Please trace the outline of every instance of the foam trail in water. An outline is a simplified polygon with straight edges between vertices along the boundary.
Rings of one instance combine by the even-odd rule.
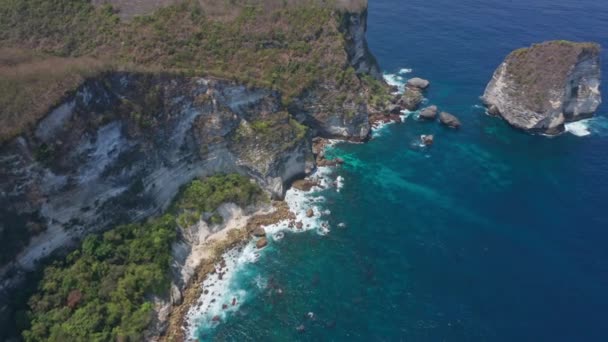
[[[254,262],[257,258],[255,247],[251,242],[243,250],[235,249],[227,251],[223,256],[225,263],[224,267],[216,266],[216,271],[208,276],[202,285],[203,289],[203,295],[191,306],[186,317],[189,327],[196,329],[208,329],[218,324],[225,319],[228,313],[236,311],[239,307],[241,303],[245,301],[247,295],[246,291],[238,287],[238,283],[234,278],[238,273],[247,263]],[[188,335],[192,338],[196,338],[196,330],[191,330]]]
[[[565,124],[565,128],[566,132],[567,132],[580,137],[591,135],[605,136],[608,135],[608,119],[604,116],[595,116],[595,117]]]
[[[413,72],[413,69],[407,68],[401,68],[398,73],[402,75],[403,74],[407,74]]]
[[[579,121],[565,124],[565,128],[566,132],[568,132],[579,137],[591,135],[591,131],[589,129],[589,120],[583,120]]]

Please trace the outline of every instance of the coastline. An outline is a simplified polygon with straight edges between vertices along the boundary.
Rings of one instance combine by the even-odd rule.
[[[226,252],[243,245],[250,240],[252,231],[257,227],[263,225],[270,225],[289,218],[293,215],[284,201],[274,201],[270,212],[263,208],[247,218],[243,226],[235,226],[234,222],[229,222],[225,228],[208,236],[200,254],[201,260],[194,273],[185,286],[180,304],[172,306],[168,319],[168,327],[162,336],[155,340],[169,342],[187,340],[186,331],[188,324],[186,319],[189,311],[203,293],[203,282],[212,274],[216,273],[216,265],[221,263]]]
[[[317,168],[312,174],[294,181],[289,190],[285,200],[272,202],[272,210],[261,209],[246,218],[246,222],[228,222],[225,228],[206,237],[205,242],[198,254],[202,259],[182,291],[182,299],[180,304],[172,306],[168,319],[168,325],[163,334],[155,340],[167,342],[192,341],[192,329],[191,316],[196,315],[190,312],[203,306],[200,301],[207,292],[205,282],[210,281],[212,276],[216,276],[218,283],[228,270],[226,259],[227,255],[233,250],[237,254],[243,252],[247,246],[254,249],[254,254],[258,255],[257,251],[264,250],[255,248],[256,238],[253,234],[254,230],[261,227],[265,229],[268,240],[277,240],[276,235],[283,231],[300,232],[317,229],[319,235],[326,235],[329,231],[329,224],[325,221],[319,221],[323,216],[331,214],[326,211],[322,212],[316,207],[313,211],[314,203],[323,202],[324,198],[320,196],[308,196],[316,191],[334,187],[339,192],[342,185],[341,177],[331,182],[327,177],[333,170],[345,161],[338,159],[325,159],[325,149],[341,141],[322,138],[314,138],[313,143],[313,152],[316,156]],[[214,324],[220,321],[220,316],[213,316],[211,320]],[[209,303],[219,304],[212,298]],[[230,309],[224,306],[221,311]],[[232,298],[233,302],[231,308],[236,304]]]
[[[393,113],[388,115],[382,112],[369,113],[370,132],[368,138],[363,141],[351,141],[347,139],[330,139],[318,137],[312,139],[312,152],[315,157],[316,169],[313,173],[295,180],[288,190],[294,194],[298,203],[290,205],[287,200],[272,202],[272,212],[258,210],[246,219],[246,222],[229,222],[225,228],[206,237],[203,245],[197,248],[199,262],[181,292],[181,302],[175,306],[169,302],[168,325],[156,340],[166,342],[191,341],[191,328],[188,317],[190,312],[195,306],[199,307],[203,304],[199,300],[206,292],[204,284],[212,275],[220,273],[219,280],[221,280],[226,264],[224,257],[231,251],[245,248],[248,243],[256,239],[252,233],[256,228],[265,227],[267,238],[283,230],[292,231],[304,231],[318,227],[320,236],[329,233],[329,223],[325,221],[311,223],[310,219],[316,220],[330,213],[317,211],[309,212],[316,201],[323,201],[323,197],[306,198],[307,194],[334,186],[338,192],[343,185],[342,177],[330,182],[327,178],[332,169],[345,163],[341,158],[326,159],[325,152],[327,148],[339,142],[363,143],[375,138],[385,126],[396,123],[403,123],[410,112]],[[410,73],[409,69],[400,71],[398,75],[383,75],[384,81],[395,89],[394,95],[399,94],[404,85],[404,75]],[[219,316],[212,316],[212,324],[220,321]],[[235,305],[236,296],[232,301],[232,306]],[[211,304],[216,301],[211,298]],[[227,309],[224,305],[222,312]],[[314,228],[315,223],[319,226]]]

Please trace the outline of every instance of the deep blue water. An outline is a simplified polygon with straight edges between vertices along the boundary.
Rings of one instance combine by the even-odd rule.
[[[603,69],[608,71],[608,2],[593,0],[458,0],[371,0],[368,37],[371,48],[386,73],[395,73],[401,68],[413,68],[411,75],[427,78],[433,83],[427,95],[430,102],[461,117],[463,128],[452,132],[432,123],[422,123],[408,118],[405,124],[388,126],[377,138],[364,145],[339,144],[329,152],[347,160],[345,166],[336,172],[345,179],[342,191],[325,190],[323,207],[331,210],[331,232],[323,237],[313,232],[289,235],[269,247],[257,264],[253,264],[237,280],[252,293],[238,311],[202,337],[219,340],[316,341],[608,341],[608,133],[604,108],[590,124],[592,134],[581,138],[568,133],[555,138],[531,136],[512,129],[497,118],[487,117],[476,105],[495,68],[511,50],[548,39],[596,41],[603,45]],[[415,146],[419,134],[435,133],[436,144],[427,150]],[[268,286],[262,289],[255,286],[254,277],[266,279]],[[306,312],[315,312],[315,320],[306,319]],[[339,222],[347,222],[347,229],[335,228]],[[303,333],[295,330],[301,323],[307,328]]]

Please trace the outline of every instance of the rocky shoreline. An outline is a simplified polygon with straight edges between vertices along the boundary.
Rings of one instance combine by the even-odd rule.
[[[259,211],[248,218],[245,225],[223,233],[217,239],[213,234],[208,238],[214,241],[210,244],[206,244],[205,249],[209,252],[207,257],[202,260],[180,293],[181,300],[172,306],[165,322],[159,322],[148,340],[166,342],[187,341],[186,333],[190,327],[188,325],[187,316],[190,309],[197,305],[197,301],[205,294],[203,284],[210,275],[218,274],[220,280],[225,268],[226,262],[224,257],[227,252],[233,249],[243,249],[248,242],[254,240],[258,249],[264,248],[268,242],[268,235],[264,228],[286,221],[288,227],[295,231],[302,231],[310,227],[296,218],[295,210],[304,210],[290,207],[286,200],[272,201],[272,211]],[[341,165],[344,161],[339,158],[329,160],[325,158],[324,149],[333,143],[331,140],[316,137],[313,141],[313,151],[316,157],[316,161],[319,167],[333,167]],[[320,180],[313,177],[305,177],[294,181],[290,187],[303,192],[309,192],[313,187],[322,188],[326,187]],[[310,219],[317,214],[310,206],[301,214]],[[220,316],[215,316],[211,319],[215,322],[220,322]],[[227,309],[230,303],[224,305],[222,309]],[[236,297],[231,304],[236,304]]]
[[[205,247],[210,253],[210,257],[203,259],[186,285],[182,293],[182,299],[180,303],[172,307],[168,320],[168,325],[165,332],[161,331],[155,331],[156,336],[150,336],[149,341],[164,341],[169,342],[186,340],[185,331],[188,327],[186,316],[190,309],[203,294],[203,290],[202,284],[208,276],[217,272],[221,272],[223,261],[223,256],[225,252],[231,249],[241,247],[252,238],[255,229],[262,226],[274,224],[284,220],[292,219],[294,214],[289,211],[288,205],[283,201],[274,201],[272,204],[273,210],[268,213],[257,214],[248,219],[244,227],[233,229],[225,234],[220,238]]]

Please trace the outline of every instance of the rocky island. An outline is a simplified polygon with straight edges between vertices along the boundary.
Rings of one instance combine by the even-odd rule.
[[[486,89],[482,99],[490,114],[500,116],[514,127],[533,133],[553,135],[564,131],[564,123],[588,118],[593,115],[601,102],[600,87],[600,45],[593,43],[580,43],[565,41],[550,41],[513,51],[497,69]]]

